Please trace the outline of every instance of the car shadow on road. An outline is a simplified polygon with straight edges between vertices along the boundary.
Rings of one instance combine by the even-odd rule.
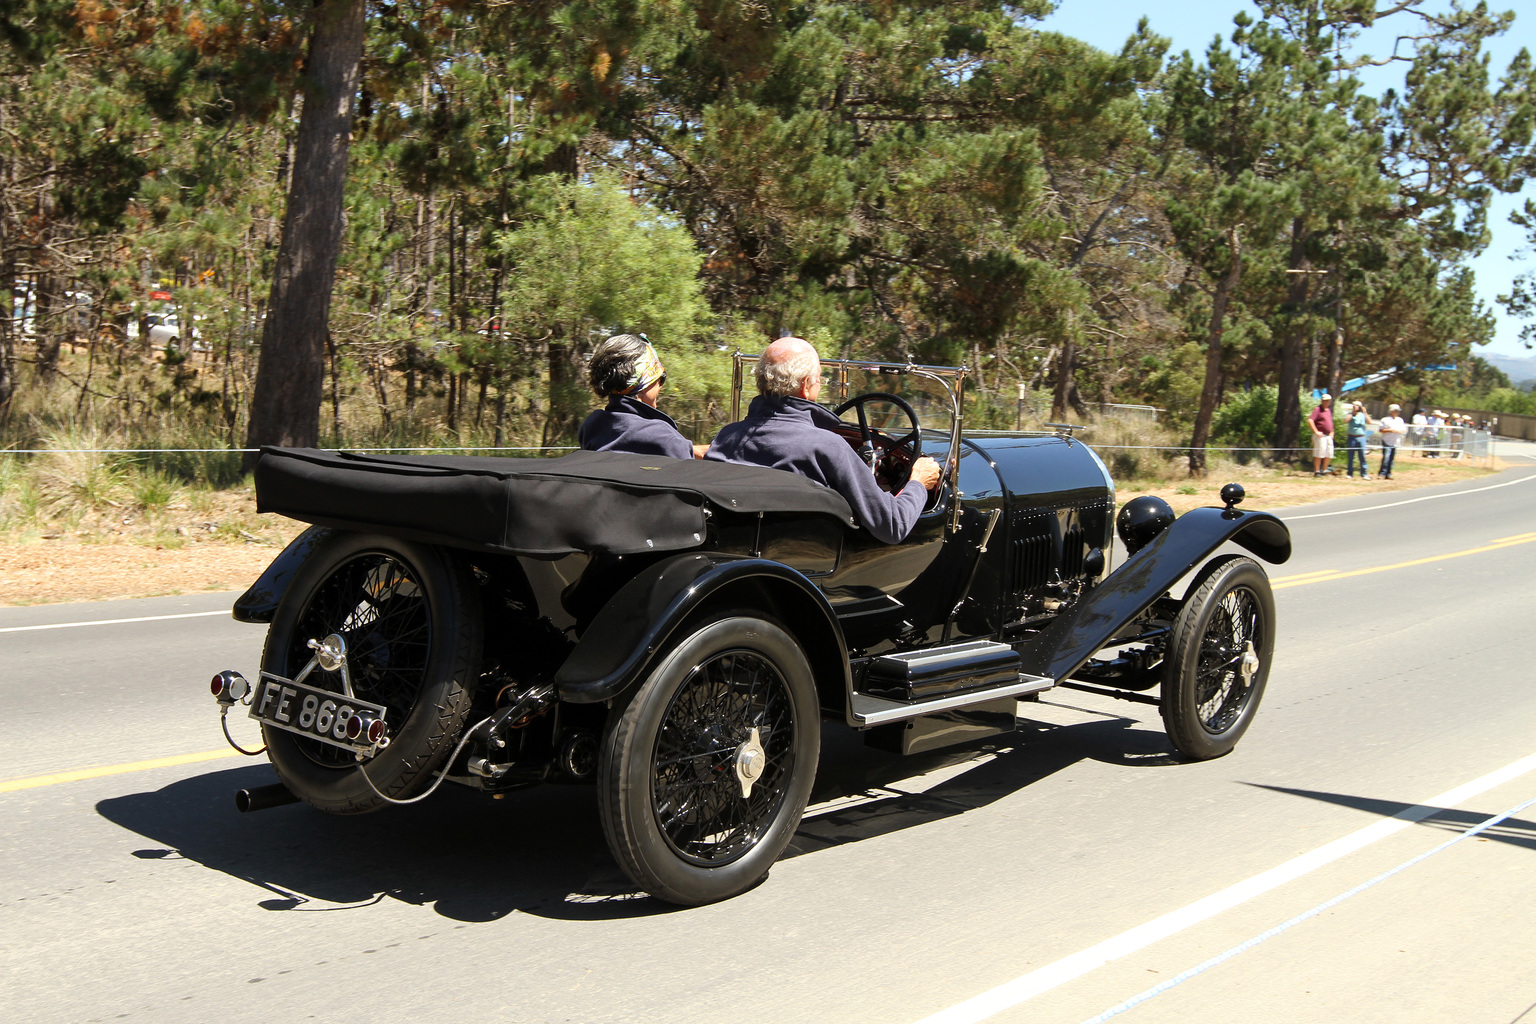
[[[1419,805],[1373,798],[1252,783],[1253,787],[1353,808],[1386,818],[1390,818]],[[1506,843],[1536,851],[1536,822],[1515,818],[1508,818],[1478,833],[1477,838]],[[1435,808],[1432,813],[1415,823],[1450,833],[1464,832],[1492,817],[1493,813],[1447,808]]]
[[[298,803],[244,815],[234,807],[234,791],[274,783],[272,767],[263,762],[186,778],[161,789],[110,798],[96,804],[102,817],[157,844],[131,853],[143,859],[183,857],[266,890],[258,904],[274,912],[297,913],[359,911],[387,899],[431,907],[444,917],[469,923],[492,922],[516,911],[557,919],[606,920],[676,912],[680,909],[636,891],[610,857],[601,831],[594,787],[550,785],[510,793],[502,800],[449,785],[428,801],[363,816],[331,816]],[[806,819],[785,857],[800,856],[929,823],[982,807],[1084,759],[1113,761],[1120,751],[1169,747],[1160,734],[1140,730],[1134,720],[1109,716],[1063,727],[1025,721],[1007,741],[903,758],[864,747],[848,729],[829,728],[812,802],[863,796],[869,799]],[[942,767],[955,773],[919,793],[902,783]]]
[[[1065,726],[1020,719],[1015,734],[922,755],[902,757],[873,750],[844,748],[861,742],[858,735],[844,730],[823,737],[827,744],[811,803],[854,801],[807,817],[783,858],[878,837],[979,809],[1084,760],[1133,765],[1181,764],[1165,734],[1143,729],[1135,719],[1107,714],[1097,720]],[[919,790],[912,784],[930,772],[958,769],[957,774]]]

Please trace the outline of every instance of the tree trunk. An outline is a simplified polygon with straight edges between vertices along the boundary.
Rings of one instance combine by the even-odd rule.
[[[321,0],[315,5],[302,106],[280,245],[269,298],[247,439],[249,449],[264,445],[311,446],[317,443],[330,301],[342,237],[347,159],[366,25],[364,0]],[[258,454],[248,452],[242,462],[246,471],[254,467]]]
[[[0,427],[9,424],[12,405],[17,390],[16,381],[17,362],[12,319],[11,315],[15,308],[15,293],[14,288],[15,274],[14,259],[2,235],[0,235],[0,252],[4,252],[0,264],[0,281],[7,282],[0,290],[0,294],[7,297],[6,309],[0,319]],[[0,231],[6,222],[0,221]]]
[[[35,297],[35,315],[32,321],[34,325],[36,372],[38,383],[45,386],[52,382],[57,372],[64,326],[59,307],[57,278],[51,273],[39,274]]]
[[[1222,388],[1222,336],[1224,320],[1231,297],[1240,280],[1242,267],[1241,244],[1238,227],[1231,227],[1227,233],[1231,256],[1231,265],[1226,275],[1217,285],[1208,333],[1205,372],[1199,407],[1194,424],[1189,455],[1189,468],[1192,475],[1204,477],[1206,471],[1206,446],[1215,409],[1219,401]]]
[[[1327,387],[1337,403],[1341,392],[1343,380],[1342,375],[1342,355],[1345,339],[1345,333],[1342,319],[1340,325],[1335,329],[1330,347],[1328,378]]]
[[[581,406],[581,392],[578,380],[579,375],[575,362],[576,357],[575,346],[564,338],[563,332],[557,329],[547,346],[547,363],[549,390],[548,408],[541,443],[545,447],[560,445],[573,437],[577,426],[577,412]]]
[[[1072,390],[1075,365],[1075,343],[1070,339],[1063,342],[1058,356],[1056,378],[1052,401],[1051,417],[1054,422],[1064,422]]]
[[[1306,454],[1295,451],[1299,448],[1301,415],[1300,406],[1301,377],[1303,368],[1304,327],[1300,322],[1285,328],[1281,342],[1277,404],[1275,419],[1275,447],[1283,461],[1294,461]],[[1304,219],[1299,217],[1293,220],[1289,267],[1292,271],[1305,269],[1305,247],[1309,234]],[[1287,302],[1294,319],[1307,301],[1310,275],[1303,273],[1290,274]]]

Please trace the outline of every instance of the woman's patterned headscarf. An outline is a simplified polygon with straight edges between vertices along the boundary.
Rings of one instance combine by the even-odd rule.
[[[647,339],[644,353],[637,360],[624,388],[617,390],[617,394],[628,396],[637,395],[645,391],[664,376],[664,370],[660,358]]]

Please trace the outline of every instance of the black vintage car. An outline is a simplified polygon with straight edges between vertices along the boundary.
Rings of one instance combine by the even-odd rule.
[[[1084,686],[1159,704],[1171,743],[1190,760],[1227,754],[1251,723],[1265,686],[1275,634],[1273,601],[1265,571],[1244,555],[1208,556],[1228,540],[1275,564],[1290,556],[1289,531],[1271,514],[1239,510],[1240,486],[1224,488],[1225,508],[1200,508],[1177,518],[1160,498],[1138,497],[1116,512],[1114,484],[1099,457],[1072,435],[968,434],[961,427],[964,369],[828,360],[844,434],[887,487],[899,487],[919,453],[939,458],[944,480],[906,540],[887,546],[860,529],[837,492],[780,470],[586,451],[546,460],[453,456],[395,457],[285,449],[265,450],[255,474],[259,508],[311,523],[234,606],[236,619],[270,624],[257,680],[224,671],[212,683],[224,711],[243,703],[258,722],[281,784],[236,795],[243,810],[297,800],[343,815],[423,798],[446,779],[494,794],[548,781],[596,783],[604,831],[616,860],[638,887],[675,904],[698,904],[731,897],[760,882],[796,831],[816,774],[822,720],[865,731],[870,743],[907,754],[1013,731],[1018,703],[1056,685]],[[1112,528],[1130,555],[1112,571]],[[737,401],[748,356],[736,356]],[[1196,567],[1182,598],[1169,590]]]

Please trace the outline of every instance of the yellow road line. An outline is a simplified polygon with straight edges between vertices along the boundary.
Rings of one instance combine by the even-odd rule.
[[[1480,547],[1387,565],[1344,571],[1329,571],[1325,573],[1312,573],[1280,578],[1272,581],[1273,590],[1388,571],[1499,550],[1517,545],[1536,541],[1536,532],[1501,539]]]
[[[1330,577],[1336,574],[1339,570],[1321,570],[1312,572],[1280,577],[1271,577],[1271,583],[1288,582],[1295,581],[1310,580],[1314,578],[1326,577]]]
[[[94,767],[52,774],[0,781],[0,793],[11,792],[100,777],[200,762],[242,755],[231,749],[179,755],[116,765]]]

